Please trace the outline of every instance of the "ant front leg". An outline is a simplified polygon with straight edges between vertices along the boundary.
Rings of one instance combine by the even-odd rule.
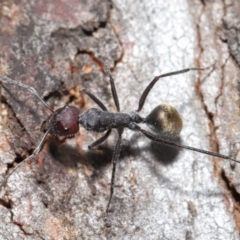
[[[99,145],[105,141],[109,136],[112,130],[113,129],[109,129],[104,135],[95,141],[90,145],[89,144],[88,148],[91,149]]]
[[[83,92],[87,94],[103,111],[107,111],[107,109],[103,103],[94,95],[85,89],[82,89],[81,92]]]
[[[106,212],[110,211],[109,210],[110,205],[111,201],[114,191],[115,175],[116,165],[118,161],[120,156],[121,144],[123,129],[121,128],[122,129],[118,129],[118,139],[115,147],[113,156],[112,161],[113,166],[112,171],[111,181],[110,192],[109,200],[107,205]]]
[[[107,109],[103,103],[94,95],[85,89],[82,89],[84,90],[80,90],[85,93],[104,111],[107,111]],[[88,146],[89,149],[91,149],[99,145],[105,141],[109,136],[111,132],[111,129],[109,129],[104,135]]]

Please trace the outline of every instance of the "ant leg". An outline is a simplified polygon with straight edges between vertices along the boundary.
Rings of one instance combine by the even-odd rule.
[[[110,82],[112,94],[116,108],[118,112],[120,111],[120,107],[117,93],[115,86],[113,77],[112,76],[109,68],[105,67],[104,70],[107,76],[109,76],[110,80],[109,80]]]
[[[18,169],[26,162],[30,159],[37,155],[40,151],[41,150],[47,135],[48,135],[48,134],[50,130],[48,130],[44,135],[40,142],[31,155],[29,156],[16,166],[9,175],[8,174],[0,185],[0,193],[2,188],[4,186],[11,175]]]
[[[139,101],[139,105],[137,110],[135,111],[139,112],[142,108],[148,95],[150,91],[158,80],[161,78],[162,78],[174,75],[182,74],[190,71],[194,71],[199,70],[199,71],[208,69],[206,68],[186,68],[181,70],[168,73],[164,74],[154,77],[154,78],[149,84],[143,92]]]
[[[5,76],[1,75],[0,74],[0,78],[3,83],[8,83],[16,85],[23,88],[32,93],[52,112],[54,112],[54,110],[50,108],[50,106],[41,98],[39,94],[34,88],[17,81],[11,79]]]
[[[123,129],[118,129],[118,139],[115,147],[113,156],[112,161],[113,166],[112,171],[111,181],[110,194],[109,200],[107,205],[106,212],[108,212],[111,201],[114,191],[115,175],[116,165],[120,155],[121,145],[121,141],[122,137]]]
[[[185,149],[201,153],[212,156],[228,160],[240,163],[240,161],[235,159],[231,158],[228,156],[213,152],[200,149],[184,145],[177,143],[168,139],[163,138],[156,136],[150,132],[147,131],[143,129],[139,126],[135,124],[134,130],[140,131],[143,134],[148,138],[161,144],[172,147]]]
[[[98,145],[99,145],[105,141],[109,136],[112,130],[113,129],[109,129],[103,136],[98,139],[88,146],[89,149],[91,149]]]
[[[83,92],[87,94],[103,111],[108,111],[104,104],[94,95],[85,89],[82,89],[81,92]]]

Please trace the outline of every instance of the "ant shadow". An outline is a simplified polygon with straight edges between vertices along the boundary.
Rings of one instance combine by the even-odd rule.
[[[48,144],[49,152],[54,161],[59,163],[65,167],[68,167],[73,169],[77,168],[77,165],[80,164],[90,166],[95,169],[100,169],[111,163],[112,155],[113,152],[111,148],[106,146],[99,146],[97,149],[89,150],[86,152],[80,152],[78,148],[73,147],[67,144],[61,142],[57,139],[51,136],[50,135],[48,142]]]
[[[144,147],[138,148],[138,147],[134,149],[130,147],[129,143],[129,150],[132,156],[133,155],[139,157],[143,155],[140,153],[144,151],[149,153],[154,159],[156,161],[160,164],[165,166],[172,165],[179,158],[177,158],[181,149],[167,146],[150,140],[148,145]],[[137,145],[137,143],[142,136],[143,135],[138,134],[134,134],[132,138],[128,142],[131,143],[131,146]],[[174,139],[175,143],[181,144],[181,138],[179,137]]]
[[[89,167],[93,169],[93,174],[89,177],[87,177],[88,184],[93,188],[92,184],[104,175],[104,171],[106,167],[111,166],[113,151],[112,146],[102,145],[98,146],[97,148],[83,153],[78,151],[79,149],[70,146],[66,144],[62,144],[59,140],[51,136],[50,135],[48,142],[48,151],[53,161],[62,165],[67,168],[70,168],[76,170],[79,164]],[[144,147],[138,148],[140,147],[134,147],[142,136],[139,134],[134,134],[129,141],[123,141],[122,144],[120,157],[118,162],[128,159],[129,157],[138,158],[144,159],[144,161],[149,162],[149,158],[144,155],[146,154],[140,154],[144,151],[147,155],[154,159],[154,161],[163,166],[167,166],[171,165],[179,159],[178,157],[181,151],[181,149],[165,146],[158,143],[152,141]],[[173,191],[182,195],[191,196],[196,196],[215,197],[223,194],[216,191],[214,193],[212,189],[207,189],[204,191],[186,191],[180,186],[176,183],[173,182],[168,178],[157,168],[151,164],[149,164],[150,171],[156,176],[160,184]],[[177,143],[181,143],[181,137],[175,140]]]
[[[80,149],[67,144],[65,140],[60,141],[56,137],[49,136],[47,143],[48,143],[47,149],[47,156],[43,165],[47,167],[41,170],[44,172],[43,182],[47,175],[52,175],[52,172],[60,172],[62,176],[69,175],[68,169],[72,169],[70,177],[75,179],[74,181],[72,178],[72,185],[76,184],[77,173],[80,168],[90,171],[90,175],[88,171],[84,173],[85,179],[93,196],[97,191],[95,186],[95,182],[104,177],[105,173],[105,168],[112,165],[111,164],[113,152],[111,146],[102,145],[95,149],[91,150],[83,151]]]
[[[63,143],[56,138],[49,135],[48,144],[48,151],[51,157],[55,162],[59,163],[65,167],[75,169],[77,168],[78,164],[89,166],[98,172],[110,165],[111,165],[113,152],[114,152],[112,146],[108,146],[104,144],[100,145],[96,148],[89,150],[85,152],[80,152],[79,149]],[[141,151],[149,152],[153,155],[154,159],[163,165],[170,165],[177,160],[177,157],[179,153],[179,149],[166,146],[159,144],[155,142],[151,141],[150,146],[149,145],[140,149],[132,147],[136,145],[140,137],[143,137],[139,134],[134,134],[130,140],[131,141],[123,141],[121,147],[120,158],[117,160],[120,162],[131,157],[142,157]],[[180,139],[177,139],[176,142],[180,143]]]
[[[136,156],[141,157],[144,161],[149,162],[149,168],[152,174],[156,176],[160,184],[165,186],[166,188],[171,190],[181,195],[186,196],[193,197],[197,197],[201,196],[210,198],[213,197],[221,196],[224,194],[220,191],[214,191],[214,189],[195,190],[187,191],[181,186],[179,184],[172,181],[161,172],[161,168],[156,167],[156,165],[151,164],[149,158],[144,154],[140,153],[144,151],[147,152],[147,156],[150,156],[154,161],[163,166],[168,166],[179,160],[178,156],[179,156],[182,151],[182,148],[176,148],[163,145],[153,141],[151,141],[147,146],[139,148],[131,149],[131,153]],[[130,139],[131,145],[136,144],[138,140],[143,136],[136,134]],[[179,136],[179,138],[175,139],[175,143],[182,144],[182,140]]]
[[[79,149],[70,146],[66,144],[62,144],[59,140],[51,136],[49,136],[48,144],[49,152],[54,161],[55,161],[66,167],[72,168],[76,168],[78,164],[81,164],[89,166],[96,170],[100,170],[111,164],[112,160],[113,150],[112,146],[108,146],[104,144],[100,145],[96,148],[89,150],[85,152],[79,152]],[[141,151],[145,151],[150,152],[153,154],[155,160],[164,165],[169,165],[176,161],[179,153],[179,149],[161,145],[155,142],[151,141],[150,147],[148,146],[141,149]],[[119,162],[130,157],[139,157],[141,156],[140,148],[135,149],[131,145],[135,145],[141,136],[138,134],[134,134],[130,141],[123,141],[122,143],[120,155]],[[177,139],[176,142],[180,143],[180,139]]]

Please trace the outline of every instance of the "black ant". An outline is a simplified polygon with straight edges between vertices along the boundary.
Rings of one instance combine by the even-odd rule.
[[[88,146],[89,150],[104,142],[109,136],[113,128],[116,128],[118,133],[118,138],[115,147],[112,159],[113,166],[111,180],[110,194],[106,210],[108,212],[114,190],[115,170],[120,154],[122,134],[125,128],[140,132],[148,138],[161,144],[172,147],[186,149],[213,156],[229,160],[240,163],[240,161],[233,159],[228,156],[188,146],[180,144],[175,140],[178,138],[182,128],[182,120],[177,110],[172,106],[164,104],[156,107],[151,112],[145,119],[138,114],[143,107],[149,93],[157,81],[162,78],[174,75],[182,74],[191,71],[195,71],[206,70],[203,68],[189,68],[160,75],[155,77],[149,84],[143,92],[139,101],[138,109],[129,113],[120,112],[120,107],[118,97],[113,78],[109,69],[105,68],[105,73],[108,75],[111,87],[111,90],[117,112],[109,112],[103,103],[95,96],[85,89],[81,90],[90,97],[101,109],[91,108],[81,113],[77,107],[71,106],[65,106],[54,111],[49,106],[40,96],[34,88],[13,80],[5,76],[0,75],[0,78],[3,83],[8,83],[17,85],[34,94],[52,113],[42,125],[41,130],[45,133],[40,142],[31,155],[29,156],[16,166],[9,175],[5,177],[4,181],[0,184],[0,191],[11,175],[27,161],[39,153],[48,134],[55,136],[72,137],[79,131],[79,125],[82,125],[86,130],[96,132],[106,132],[104,135]],[[152,131],[157,133],[157,135],[143,129],[137,124],[142,123],[146,124]]]

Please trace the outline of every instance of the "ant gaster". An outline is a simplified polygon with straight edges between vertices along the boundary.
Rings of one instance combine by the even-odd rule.
[[[105,73],[108,75],[111,87],[112,96],[117,110],[117,112],[112,112],[108,111],[104,104],[95,96],[85,89],[81,90],[90,97],[101,109],[91,108],[81,113],[77,107],[71,106],[65,106],[54,111],[48,105],[40,96],[34,88],[13,80],[5,76],[0,75],[1,82],[17,85],[34,94],[46,107],[52,111],[52,113],[47,120],[42,123],[41,130],[45,133],[40,142],[31,155],[26,158],[14,168],[10,174],[6,176],[0,186],[0,191],[11,175],[24,163],[38,154],[41,149],[48,134],[55,136],[72,137],[79,131],[79,125],[83,126],[86,130],[96,132],[106,132],[104,135],[88,146],[89,150],[104,142],[109,136],[113,128],[116,128],[118,133],[118,138],[115,147],[112,159],[112,163],[113,165],[111,179],[110,194],[106,210],[108,212],[114,190],[115,170],[120,155],[121,141],[123,132],[125,128],[140,132],[148,138],[159,143],[167,146],[186,149],[212,156],[229,160],[240,163],[240,161],[233,159],[228,156],[188,146],[180,144],[176,140],[178,137],[182,128],[182,120],[177,110],[173,107],[169,105],[160,105],[153,109],[151,113],[145,118],[141,117],[138,113],[143,107],[146,99],[149,93],[157,81],[162,78],[174,75],[182,74],[191,71],[206,70],[202,68],[189,68],[160,75],[155,77],[149,84],[143,92],[139,101],[138,109],[129,113],[120,112],[120,107],[118,97],[113,78],[109,69],[105,68]],[[137,124],[142,123],[146,124],[152,131],[157,133],[156,135],[148,131],[143,129]]]

